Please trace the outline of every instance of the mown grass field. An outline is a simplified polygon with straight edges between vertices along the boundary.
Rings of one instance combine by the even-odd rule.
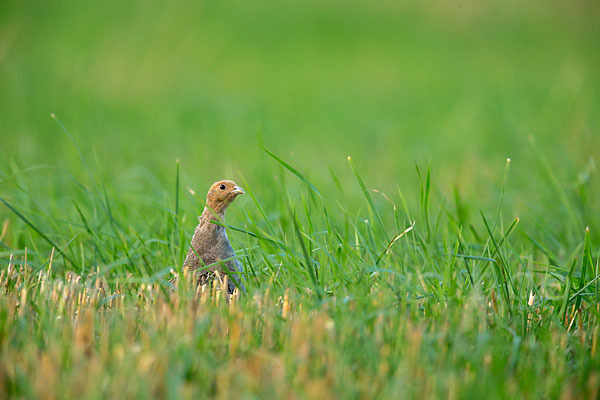
[[[598,398],[600,385],[599,177],[600,121],[600,9],[595,2],[528,4],[510,1],[499,4],[433,2],[351,2],[108,3],[4,1],[0,7],[0,398]],[[233,179],[247,191],[227,211],[228,234],[245,270],[246,295],[227,298],[219,286],[195,288],[182,263],[209,185],[218,179]]]

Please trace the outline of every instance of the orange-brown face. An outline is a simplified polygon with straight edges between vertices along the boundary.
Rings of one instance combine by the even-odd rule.
[[[207,205],[216,212],[221,212],[239,195],[245,193],[243,189],[236,184],[235,182],[227,180],[223,180],[214,183],[209,190],[207,197]]]

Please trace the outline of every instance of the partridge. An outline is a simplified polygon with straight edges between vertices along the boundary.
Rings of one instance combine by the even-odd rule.
[[[206,205],[199,219],[199,223],[196,228],[183,266],[198,271],[197,275],[201,284],[207,283],[214,278],[214,271],[218,270],[222,276],[228,275],[228,293],[232,294],[237,286],[244,293],[246,289],[241,281],[241,275],[243,268],[240,262],[236,259],[224,261],[235,256],[234,251],[229,241],[225,227],[214,223],[214,221],[225,222],[225,213],[228,207],[238,195],[246,193],[234,181],[224,180],[213,183],[207,194]]]

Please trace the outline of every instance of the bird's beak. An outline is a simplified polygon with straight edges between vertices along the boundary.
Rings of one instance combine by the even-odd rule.
[[[240,187],[236,185],[231,193],[236,194],[245,194],[245,191]]]

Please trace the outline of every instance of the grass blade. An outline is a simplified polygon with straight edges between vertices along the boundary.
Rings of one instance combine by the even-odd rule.
[[[350,156],[347,158],[353,172],[358,183],[361,188],[373,214],[374,214],[382,233],[384,236],[387,242],[391,242],[387,234],[385,227],[381,218],[374,204],[374,202],[356,167],[351,157]]]
[[[281,165],[305,183],[306,183],[308,187],[322,199],[321,195],[314,185],[297,170],[293,167],[274,154],[262,146],[262,150],[266,152],[270,156]]]
[[[496,249],[499,256],[500,263],[499,267],[497,262],[493,264],[497,267],[497,274],[499,279],[501,279],[501,285],[504,289],[504,293],[507,306],[510,314],[512,314],[510,303],[510,297],[508,289],[508,285],[509,273],[506,269],[507,265],[506,261],[503,256],[499,246],[494,236],[492,231],[489,226],[488,222],[483,212],[480,209],[480,213],[485,226]]]
[[[37,233],[49,244],[53,247],[57,249],[57,254],[62,254],[65,259],[69,261],[72,265],[76,265],[74,261],[67,255],[64,252],[61,248],[57,245],[46,235],[22,214],[11,205],[4,199],[0,196],[0,201],[16,215],[31,228]]]

